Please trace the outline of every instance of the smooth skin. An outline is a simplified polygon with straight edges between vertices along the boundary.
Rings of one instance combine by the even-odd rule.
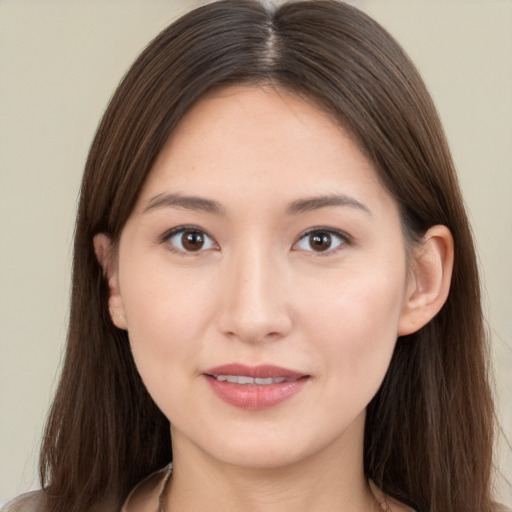
[[[376,510],[363,470],[363,435],[366,406],[378,390],[387,370],[397,337],[420,329],[440,310],[448,295],[453,259],[453,240],[447,227],[435,226],[426,233],[422,244],[410,247],[402,232],[397,204],[381,184],[373,168],[346,131],[314,104],[290,93],[270,87],[233,86],[209,93],[187,113],[167,142],[142,189],[136,205],[123,230],[116,252],[107,234],[94,237],[95,250],[109,283],[112,320],[118,328],[127,330],[136,365],[151,396],[171,422],[174,469],[165,509],[177,511],[327,512]],[[213,392],[204,375],[205,369],[229,363],[278,365],[308,376],[301,391],[274,407],[252,412],[226,403]],[[393,502],[393,512],[406,509]]]

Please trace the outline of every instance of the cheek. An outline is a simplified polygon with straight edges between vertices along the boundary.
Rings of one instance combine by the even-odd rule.
[[[339,281],[339,285],[332,285],[320,295],[310,297],[303,305],[304,311],[308,311],[308,331],[311,339],[316,339],[317,350],[322,350],[322,359],[332,369],[330,373],[336,381],[352,386],[356,384],[362,388],[367,385],[374,388],[379,386],[387,370],[397,338],[397,328],[402,306],[403,294],[403,277],[392,273],[362,272]]]
[[[175,331],[182,334],[182,338],[195,326],[199,327],[203,322],[199,320],[207,317],[214,302],[212,280],[213,276],[209,269],[199,266],[190,268],[173,265],[164,251],[157,251],[150,247],[147,252],[141,251],[139,255],[134,247],[129,258],[120,262],[120,291],[130,333],[138,333],[139,329],[153,333],[155,339],[167,338],[167,342],[173,342],[168,333]]]
[[[187,272],[172,272],[165,263],[161,264],[157,260],[145,265],[137,265],[136,257],[121,267],[120,284],[124,310],[128,326],[128,334],[134,359],[139,372],[148,390],[158,404],[161,395],[172,385],[175,390],[180,381],[177,377],[185,371],[193,372],[196,368],[198,355],[213,314],[213,306],[216,302],[212,294],[213,288],[206,274],[203,276],[191,275]]]

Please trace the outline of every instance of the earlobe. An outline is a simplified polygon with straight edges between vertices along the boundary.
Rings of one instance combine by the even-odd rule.
[[[103,270],[103,274],[108,283],[109,291],[109,302],[108,304],[110,317],[114,325],[120,329],[126,330],[127,326],[122,299],[119,288],[118,273],[117,265],[114,252],[113,243],[110,237],[104,233],[100,233],[94,236],[93,241],[94,249],[96,257]]]
[[[410,334],[417,331],[431,320],[440,310],[444,304],[449,294],[454,258],[454,247],[453,238],[449,229],[442,225],[436,225],[429,229],[424,236],[422,242],[414,251],[414,259],[408,284],[398,328],[398,336]]]

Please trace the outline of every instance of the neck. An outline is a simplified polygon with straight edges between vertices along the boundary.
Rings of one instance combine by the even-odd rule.
[[[246,512],[311,512],[339,512],[347,509],[353,512],[375,512],[375,499],[371,493],[363,471],[363,459],[362,428],[355,428],[353,432],[347,432],[347,436],[313,454],[286,465],[269,467],[235,466],[210,457],[178,433],[173,432],[173,474],[165,500],[165,511],[179,510],[185,512],[200,510],[212,512],[224,512],[228,510],[242,510]]]

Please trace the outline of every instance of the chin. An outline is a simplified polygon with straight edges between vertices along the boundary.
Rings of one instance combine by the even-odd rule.
[[[276,470],[299,463],[310,458],[308,452],[301,452],[295,451],[289,447],[283,449],[284,447],[275,448],[271,446],[259,447],[251,447],[235,452],[231,448],[229,452],[223,451],[219,456],[219,460],[225,464],[251,470]]]

